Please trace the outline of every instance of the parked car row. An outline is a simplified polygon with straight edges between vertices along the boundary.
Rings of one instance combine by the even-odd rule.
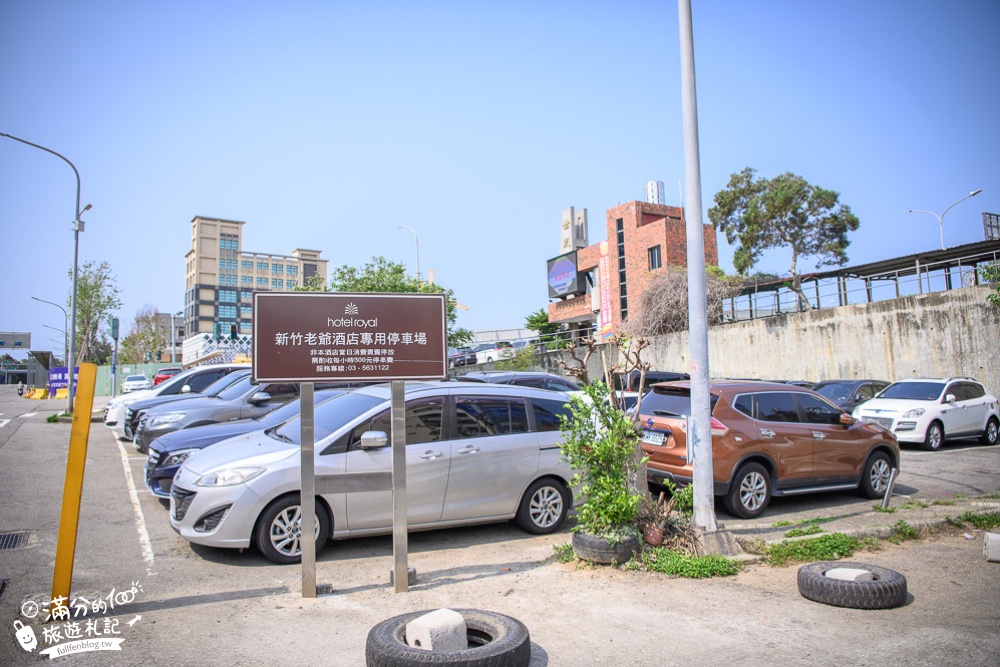
[[[301,558],[299,496],[300,430],[297,386],[252,385],[248,368],[236,367],[197,394],[189,384],[174,385],[174,391],[130,403],[123,418],[138,449],[146,448],[145,485],[155,496],[170,499],[170,525],[190,542],[216,547],[246,548],[253,544],[269,559],[282,564]],[[436,382],[405,385],[409,530],[512,520],[528,532],[543,534],[560,529],[572,506],[571,471],[561,457],[559,415],[568,413],[569,396],[563,392],[489,382]],[[392,532],[391,490],[347,493],[335,480],[391,470],[390,386],[383,384],[364,387],[316,388],[314,420],[316,474],[332,476],[317,498],[317,548],[327,540]],[[198,374],[185,371],[173,381],[190,383]]]
[[[978,435],[986,444],[997,444],[999,417],[997,399],[971,378],[924,379],[895,382],[848,414],[836,401],[853,399],[882,383],[863,380],[828,395],[795,385],[750,381],[712,381],[711,386],[714,491],[728,512],[747,519],[761,515],[773,497],[852,488],[873,499],[884,494],[901,457],[898,441],[919,432],[937,448],[946,436]],[[298,385],[253,385],[246,365],[223,365],[187,370],[129,403],[121,420],[139,450],[148,450],[144,481],[153,495],[170,500],[170,524],[192,543],[224,548],[255,547],[276,563],[296,562],[301,555],[299,490],[300,436]],[[406,383],[406,419],[409,529],[413,530],[510,520],[533,534],[558,530],[572,506],[571,471],[560,455],[560,415],[570,416],[567,404],[578,385],[552,373],[496,372],[469,373],[458,382]],[[319,387],[315,395],[315,469],[323,478],[316,503],[318,549],[328,539],[392,533],[390,490],[347,491],[354,476],[391,470],[390,388],[385,384],[362,387]],[[685,415],[691,414],[691,381],[656,382],[642,400],[639,418],[650,486],[691,483],[693,475],[687,444]],[[216,381],[206,386],[198,383],[213,374]]]

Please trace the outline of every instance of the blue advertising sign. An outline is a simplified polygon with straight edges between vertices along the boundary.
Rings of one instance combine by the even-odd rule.
[[[549,296],[551,298],[577,294],[581,293],[579,276],[577,270],[577,253],[574,251],[548,261],[548,274]]]
[[[49,372],[49,387],[50,391],[68,387],[68,367],[52,367]],[[79,376],[79,367],[76,367],[74,374],[74,385],[77,381]]]

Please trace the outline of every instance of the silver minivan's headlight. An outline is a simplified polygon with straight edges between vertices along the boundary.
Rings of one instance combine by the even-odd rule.
[[[925,413],[925,408],[916,408],[908,411],[903,414],[902,417],[907,418],[913,418],[921,416]]]
[[[258,467],[239,467],[235,468],[229,468],[207,474],[198,479],[196,485],[205,487],[218,486],[231,486],[246,483],[264,472],[266,468]]]

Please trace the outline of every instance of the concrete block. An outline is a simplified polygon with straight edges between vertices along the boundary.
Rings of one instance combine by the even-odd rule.
[[[984,557],[989,562],[996,563],[1000,563],[1000,534],[987,532],[984,535]]]
[[[406,625],[405,633],[407,644],[412,648],[436,651],[454,651],[465,650],[469,648],[465,620],[458,612],[448,609],[439,609],[414,619]]]
[[[874,576],[870,571],[858,568],[834,568],[825,572],[824,576],[828,578],[847,581],[874,581]]]

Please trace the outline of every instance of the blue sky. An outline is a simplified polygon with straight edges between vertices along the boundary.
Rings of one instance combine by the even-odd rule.
[[[110,262],[123,295],[122,327],[146,304],[166,313],[184,306],[184,255],[190,248],[190,221],[196,214],[245,221],[243,244],[247,251],[286,253],[297,247],[321,249],[332,267],[363,264],[377,254],[416,269],[412,226],[418,235],[420,271],[454,290],[463,305],[458,324],[473,330],[522,327],[525,316],[546,305],[545,260],[558,254],[560,210],[570,206],[589,209],[591,243],[605,238],[605,209],[642,197],[646,180],[664,180],[669,204],[678,204],[683,158],[677,7],[675,2],[236,2],[80,2],[9,0],[0,5],[0,131],[55,149],[74,162],[82,177],[82,203],[92,203],[80,241],[79,259]],[[1000,10],[997,0],[915,1],[693,1],[704,213],[731,174],[749,165],[767,178],[788,171],[840,194],[862,222],[847,251],[852,265],[939,247],[937,219],[903,209],[942,210],[977,187],[982,194],[953,208],[944,219],[947,246],[983,240],[981,212],[1000,212],[1000,54],[995,43]],[[0,137],[0,203],[3,247],[1,331],[31,331],[34,349],[61,350],[62,314],[30,296],[64,304],[69,294],[75,181],[69,166],[43,152]],[[780,249],[766,254],[758,270],[786,273],[791,255]],[[732,250],[719,235],[720,265],[731,273]]]

